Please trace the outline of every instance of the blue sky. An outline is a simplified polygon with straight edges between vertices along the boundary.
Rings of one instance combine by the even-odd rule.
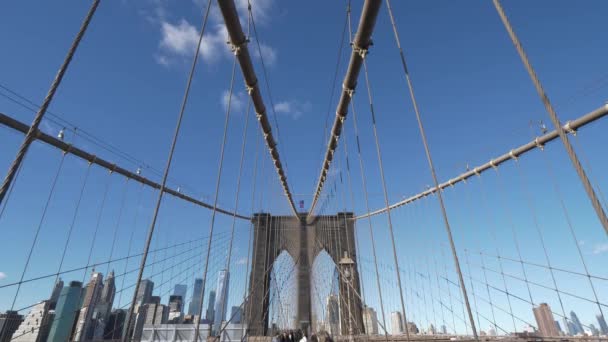
[[[440,181],[526,142],[539,130],[529,122],[550,122],[490,1],[459,3],[442,1],[392,2]],[[144,165],[143,174],[158,181],[153,169],[163,168],[201,21],[202,1],[103,1],[50,109],[53,113],[143,162],[131,162],[79,136],[73,143],[133,170]],[[605,277],[608,242],[558,141],[553,143],[542,153],[535,151],[517,164],[506,165],[498,178],[492,174],[446,191],[446,202],[460,254],[466,248],[517,256],[510,234],[509,216],[522,237],[524,260],[544,261],[533,221],[536,216],[554,266],[582,270],[559,200],[563,197],[591,274]],[[345,1],[283,3],[275,0],[253,0],[253,9],[280,130],[279,148],[293,194],[309,206],[327,137],[323,135],[328,110],[331,125],[338,90],[350,51],[345,44],[338,74],[338,87],[330,90],[345,16]],[[504,6],[563,122],[603,105],[608,82],[603,16],[608,5],[598,0],[576,5],[568,1],[523,2],[505,1]],[[173,165],[170,184],[209,202],[213,198],[232,57],[225,42],[221,16],[213,9]],[[4,52],[0,56],[0,83],[37,103],[41,102],[90,3],[84,1],[61,7],[50,3],[20,1],[0,4],[0,38]],[[380,13],[368,61],[375,109],[391,203],[423,190],[431,181],[385,7]],[[147,188],[138,202],[138,186],[129,183],[123,214],[119,217],[125,180],[95,168],[91,172],[65,267],[82,265],[90,250],[85,239],[94,231],[104,189],[109,179],[108,202],[100,218],[101,235],[92,259],[107,260],[115,226],[120,234],[114,255],[126,255],[131,226],[135,228],[140,249],[156,195]],[[18,280],[60,159],[60,153],[44,145],[33,145],[0,224],[5,243],[0,252],[1,260],[16,259],[15,263],[0,262],[1,284]],[[58,195],[53,197],[26,278],[56,270],[78,192],[84,179],[87,164],[68,156],[58,179]],[[400,258],[433,253],[445,239],[434,197],[394,213],[395,230],[401,244]],[[208,235],[210,213],[166,197],[161,213],[157,237],[160,245]],[[236,81],[219,202],[225,208],[233,208],[247,101],[239,74]],[[364,84],[361,79],[355,99],[371,209],[383,206],[383,200]],[[599,121],[584,129],[574,141],[597,189],[608,191],[607,166],[604,154],[606,122]],[[264,149],[260,149],[257,198],[252,207],[279,213],[290,213]],[[340,187],[339,203],[335,198],[326,210],[365,210],[350,113],[346,125],[355,203],[350,205],[346,185]],[[239,209],[251,213],[254,160],[260,130],[251,117]],[[23,136],[2,127],[0,135],[0,169],[6,170]],[[0,96],[0,111],[29,124],[34,113]],[[383,260],[391,266],[385,216],[373,219]],[[51,285],[41,282],[24,288],[17,302],[25,306],[34,302]],[[246,254],[246,222],[237,222],[236,265]],[[584,322],[592,322],[594,309],[576,302],[564,306],[576,309]],[[10,307],[14,290],[0,289],[0,310]],[[566,276],[559,284],[563,290],[581,288],[585,284]],[[534,301],[548,301],[556,312],[559,302],[539,289]],[[220,215],[217,221],[218,232],[229,233],[231,218]],[[258,77],[263,81],[262,68],[255,44],[250,45]],[[222,265],[222,252],[215,253],[210,285]],[[336,161],[331,174],[347,176],[343,157]],[[42,129],[55,135],[62,127],[46,119]],[[374,288],[373,271],[371,267],[363,276],[367,290]],[[368,239],[362,239],[361,257],[371,261]],[[353,1],[353,23],[357,23],[362,2]],[[599,297],[606,303],[607,284],[598,282]],[[233,277],[231,286],[244,288],[244,277]],[[361,234],[369,234],[366,221],[357,224]],[[237,1],[242,19],[246,18],[244,1]],[[529,270],[548,282],[549,273]],[[271,103],[264,84],[262,89],[268,109]],[[521,313],[531,317],[530,307],[520,306]],[[371,305],[378,302],[369,290]],[[559,184],[561,197],[555,191],[554,184]],[[501,278],[488,279],[500,285]],[[75,139],[70,131],[65,139]]]

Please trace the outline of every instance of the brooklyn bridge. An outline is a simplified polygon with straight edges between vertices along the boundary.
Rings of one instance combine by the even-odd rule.
[[[463,2],[367,0],[284,2],[271,0],[119,1],[92,0],[70,3],[1,3],[0,128],[0,342],[133,341],[420,341],[425,340],[608,341],[608,246],[606,129],[608,76],[604,2],[490,0]]]

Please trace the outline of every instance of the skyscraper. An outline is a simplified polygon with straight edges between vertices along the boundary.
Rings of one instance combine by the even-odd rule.
[[[47,340],[49,329],[48,330],[49,324],[48,320],[49,318],[48,312],[49,302],[47,301],[43,301],[33,306],[25,318],[13,335],[11,341],[16,342],[44,342]]]
[[[569,318],[563,317],[562,323],[564,324],[565,334],[569,336],[573,336],[576,335],[576,328],[572,322],[567,319]]]
[[[201,296],[202,288],[202,284],[203,280],[199,278],[197,278],[194,283],[193,290],[193,294],[188,310],[188,314],[193,316],[198,314],[198,312],[200,305]]]
[[[539,307],[533,308],[533,312],[537,323],[538,329],[542,337],[552,337],[559,336],[559,334],[556,327],[554,318],[550,308],[547,303],[540,303]]]
[[[561,327],[559,322],[556,319],[554,322],[557,330],[559,334],[559,335],[563,335],[563,331]]]
[[[242,323],[242,319],[243,311],[241,307],[239,306],[232,306],[231,311],[230,319],[233,320],[230,322],[234,324],[238,324]]]
[[[395,335],[403,334],[404,333],[404,329],[403,320],[401,312],[397,311],[391,313],[391,326],[392,334]]]
[[[595,324],[589,324],[589,330],[592,336],[598,336],[599,334],[599,330],[593,325]]]
[[[600,313],[601,314],[597,314],[596,316],[597,322],[598,320],[599,329],[602,335],[608,335],[608,326],[602,314]]]
[[[585,333],[582,325],[579,319],[574,311],[572,311],[570,312],[571,320],[576,330],[574,333],[574,335],[581,334]]]
[[[378,326],[377,315],[374,309],[370,307],[366,306],[365,306],[362,313],[365,332],[368,335],[377,335],[378,333]]]
[[[107,323],[104,330],[104,340],[118,340],[122,337],[122,333],[127,313],[126,310],[118,309],[113,311],[110,315]]]
[[[171,295],[169,298],[169,304],[168,306],[169,310],[168,319],[168,323],[176,324],[180,323],[183,315],[183,300],[181,295]]]
[[[23,320],[23,316],[19,315],[17,311],[10,311],[10,310],[5,313],[0,315],[0,342],[9,342],[11,339],[14,333],[17,329]]]
[[[339,325],[339,303],[337,295],[330,294],[326,300],[326,327],[331,336],[336,336],[340,334]]]
[[[105,326],[108,322],[112,307],[116,291],[114,275],[114,271],[111,271],[108,276],[103,286],[99,300],[97,304],[94,309],[93,319],[95,324],[95,331],[94,333],[95,339],[102,339],[105,331]]]
[[[137,294],[136,298],[135,312],[137,313],[140,306],[146,303],[149,303],[151,299],[154,286],[154,282],[148,279],[143,279],[145,280],[141,280],[139,288]]]
[[[216,298],[216,294],[215,290],[211,290],[209,294],[208,302],[207,307],[205,318],[211,325],[214,321],[215,313],[214,307]]]
[[[216,290],[216,299],[214,309],[214,317],[213,332],[218,333],[221,328],[221,323],[226,320],[228,299],[229,293],[229,282],[230,274],[228,270],[224,269],[219,272],[218,276],[218,280]]]
[[[85,341],[93,338],[95,327],[93,316],[94,310],[100,299],[103,287],[103,275],[98,272],[93,272],[90,280],[86,287],[86,291],[76,325],[73,340],[76,341]]]
[[[64,342],[70,340],[70,339],[80,304],[80,300],[82,292],[82,283],[77,281],[71,281],[68,287],[64,287],[60,293],[60,295],[56,305],[55,313],[55,317],[52,323],[47,342]]]
[[[61,290],[63,289],[64,283],[61,279],[62,278],[58,278],[53,288],[51,295],[49,299],[49,310],[55,310],[58,299],[60,295]]]
[[[174,288],[174,290],[173,295],[177,296],[181,296],[183,301],[185,301],[187,293],[187,285],[183,284],[176,284]]]

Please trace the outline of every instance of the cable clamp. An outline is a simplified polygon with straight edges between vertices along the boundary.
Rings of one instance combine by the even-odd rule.
[[[368,50],[369,49],[360,47],[354,43],[352,43],[352,48],[355,53],[359,54],[359,56],[364,60],[368,52]]]
[[[564,126],[564,130],[568,133],[573,134],[571,135],[576,136],[577,131],[571,127],[571,121],[568,121]]]
[[[345,91],[348,96],[352,98],[355,92],[355,90],[354,88],[350,88],[343,84],[343,86],[342,86],[344,91]]]
[[[233,43],[230,41],[226,42],[231,46],[231,50],[234,54],[235,55],[239,55],[241,50],[241,47],[247,44],[249,41],[246,37],[242,42],[237,44]]]
[[[246,84],[245,87],[247,93],[251,96],[255,88],[255,84],[254,86],[250,86]]]
[[[491,159],[493,160],[490,160],[489,164],[490,164],[492,168],[496,170],[497,168],[497,164],[496,166],[495,160]]]
[[[544,146],[540,141],[538,137],[536,137],[534,141],[536,146],[542,151],[544,150]]]
[[[477,167],[476,166],[473,170],[474,173],[478,176],[480,176],[480,173]]]
[[[518,157],[515,155],[514,150],[512,150],[509,152],[509,156],[516,161],[518,160]]]

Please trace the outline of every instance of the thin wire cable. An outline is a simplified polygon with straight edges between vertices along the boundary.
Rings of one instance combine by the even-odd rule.
[[[204,269],[202,287],[200,302],[198,310],[197,309],[199,320],[202,313],[202,309],[204,304],[204,295],[207,279],[209,255],[213,238],[215,223],[216,210],[219,196],[222,172],[223,170],[224,155],[227,138],[231,108],[237,61],[237,55],[239,50],[235,50],[232,68],[229,93],[226,110],[222,141],[220,149],[220,156],[217,176],[215,188],[215,195],[213,208],[211,218],[209,232],[210,237],[207,248],[207,255]],[[197,341],[200,333],[200,324],[196,324],[194,337],[194,341]]]
[[[401,44],[392,9],[390,4],[390,0],[386,0],[388,11],[401,61],[408,87],[410,96],[418,124],[419,129],[431,175],[435,186],[439,190],[439,184],[427,139],[417,102],[414,92],[412,83],[407,66],[404,53]],[[449,241],[455,266],[457,271],[462,293],[465,303],[474,338],[479,340],[474,320],[467,293],[466,288],[456,250],[449,221],[444,202],[441,189],[436,192]]]
[[[9,188],[14,179],[18,169],[19,169],[28,150],[31,144],[35,139],[38,128],[47,110],[50,105],[59,86],[88,27],[90,22],[98,7],[100,0],[93,0],[90,8],[60,68],[50,87],[50,88],[27,133],[8,171],[0,188],[0,203],[1,205]]]
[[[148,232],[143,255],[140,266],[140,270],[138,274],[137,283],[132,300],[125,326],[125,332],[122,338],[122,342],[126,342],[129,337],[134,305],[137,299],[137,294],[145,266],[149,248],[153,235],[165,188],[179,134],[184,113],[188,100],[192,81],[198,60],[202,41],[209,15],[211,4],[211,0],[209,0],[205,11],[203,21],[201,27],[196,49],[191,66],[185,91],[178,117],[176,126],[171,145],[169,154],[163,175],[161,186],[156,203],[151,224]],[[214,213],[217,206],[214,205]],[[199,325],[197,323],[197,333]]]
[[[499,0],[493,0],[494,5],[519,55],[521,60],[524,65],[549,116],[560,138],[585,190],[600,222],[608,235],[608,218],[583,167],[580,162],[578,157],[571,144],[568,135],[562,126],[555,110],[542,86],[542,85],[524,50],[522,45],[506,15],[502,6]]]

